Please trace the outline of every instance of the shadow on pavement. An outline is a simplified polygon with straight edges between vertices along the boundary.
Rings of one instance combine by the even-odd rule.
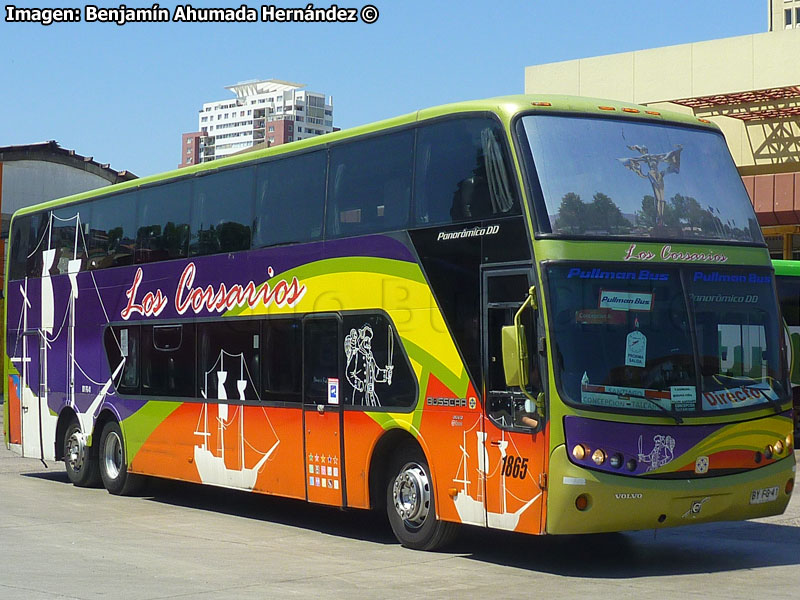
[[[470,560],[571,577],[610,579],[710,573],[789,565],[800,565],[800,527],[762,522],[735,522],[706,524],[680,528],[622,533],[538,537],[465,526],[455,541],[442,554],[456,555]],[[384,515],[375,511],[349,510],[310,504],[302,501],[166,480],[150,479],[141,496],[143,500],[280,524],[337,536],[385,545],[397,544]],[[64,468],[23,473],[22,476],[64,484],[69,484]]]

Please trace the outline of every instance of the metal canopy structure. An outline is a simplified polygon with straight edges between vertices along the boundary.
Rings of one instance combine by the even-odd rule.
[[[759,90],[736,92],[673,100],[669,102],[691,108],[696,111],[707,111],[748,122],[795,118],[800,117],[800,86],[786,86]]]

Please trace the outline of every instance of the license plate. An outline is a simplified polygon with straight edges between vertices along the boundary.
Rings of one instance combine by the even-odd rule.
[[[765,503],[777,500],[779,487],[775,486],[773,487],[753,490],[751,493],[750,504],[758,504]]]

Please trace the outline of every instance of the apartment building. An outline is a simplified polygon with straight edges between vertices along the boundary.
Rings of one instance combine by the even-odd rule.
[[[225,88],[235,95],[231,98],[205,103],[199,111],[197,132],[183,135],[181,166],[210,161],[227,156],[257,145],[273,146],[323,134],[333,131],[333,100],[324,94],[307,90],[303,84],[272,79],[244,81]]]

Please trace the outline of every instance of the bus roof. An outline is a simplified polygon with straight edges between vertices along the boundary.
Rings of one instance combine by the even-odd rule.
[[[789,276],[800,277],[800,261],[796,260],[772,260],[772,262],[776,275],[781,276]]]
[[[529,94],[504,96],[486,99],[453,103],[419,110],[415,112],[384,120],[265,149],[238,153],[224,158],[92,190],[22,208],[17,213],[25,214],[126,190],[131,190],[164,180],[209,172],[222,168],[282,154],[318,147],[338,141],[395,127],[462,112],[493,112],[508,120],[517,113],[528,112],[592,115],[605,117],[628,118],[697,126],[718,130],[717,126],[710,121],[679,112],[656,110],[640,105],[612,100],[574,96]]]

